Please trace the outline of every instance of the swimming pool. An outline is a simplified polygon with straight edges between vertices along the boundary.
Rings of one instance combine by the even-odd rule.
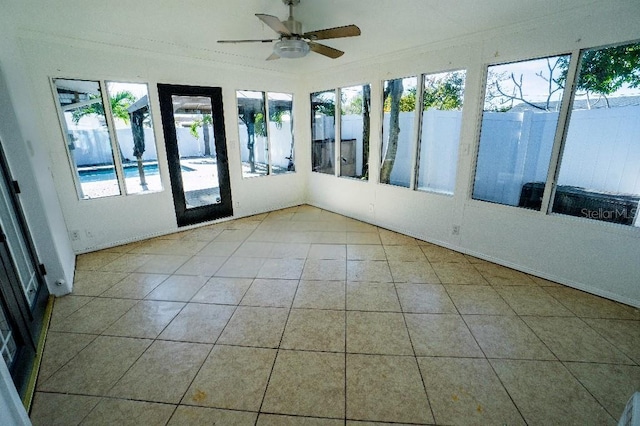
[[[96,167],[79,168],[78,171],[81,183],[98,182],[112,180],[116,179],[115,171],[113,166],[94,166]],[[137,164],[127,164],[123,166],[125,179],[138,177],[138,171]],[[145,175],[144,177],[158,175],[159,173],[158,163],[148,163],[143,166]],[[194,169],[185,166],[181,166],[183,171],[194,171]]]

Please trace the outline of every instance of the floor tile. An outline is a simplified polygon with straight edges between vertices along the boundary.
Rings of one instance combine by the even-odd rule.
[[[135,253],[126,253],[100,268],[101,271],[115,272],[130,273],[135,271],[144,264],[151,259],[151,254]]]
[[[214,240],[214,241],[205,246],[198,254],[198,256],[207,256],[228,257],[232,255],[238,248],[243,242],[237,241],[220,241]]]
[[[312,259],[329,259],[346,260],[346,244],[312,244],[308,253],[307,258]]]
[[[442,285],[438,284],[426,284],[396,283],[396,288],[403,312],[416,313],[457,313],[456,308]]]
[[[552,297],[541,287],[533,286],[493,286],[502,297],[518,315],[555,316],[575,316],[571,312]]]
[[[190,230],[190,232],[181,239],[188,240],[203,241],[208,243],[214,240],[222,231],[221,229],[212,228],[208,226],[202,227]]]
[[[433,244],[425,243],[420,245],[421,249],[427,258],[429,262],[446,262],[465,263],[469,263],[466,257],[461,253],[442,247]]]
[[[587,324],[623,353],[640,365],[640,321],[600,319],[583,319]]]
[[[416,245],[383,245],[386,256],[389,261],[410,261],[423,262],[427,259],[424,254],[420,248]]]
[[[138,301],[130,299],[115,299],[97,298],[92,300],[73,313],[62,320],[52,323],[51,330],[77,333],[100,334],[134,306]]]
[[[88,271],[97,270],[113,261],[123,255],[119,253],[100,251],[96,252],[88,253],[77,256],[76,263],[76,270],[81,271]]]
[[[121,272],[86,271],[79,271],[74,274],[73,295],[96,296],[101,294],[126,277],[129,274]]]
[[[347,314],[347,352],[354,353],[380,354],[401,355],[413,355],[413,351],[403,316],[399,313],[365,312],[349,311]]]
[[[432,267],[426,262],[415,262],[393,261],[389,261],[389,266],[393,278],[393,282],[426,283],[440,283],[439,279]]]
[[[433,418],[417,364],[415,358],[411,357],[347,354],[346,384],[347,404],[346,414],[348,419],[414,423],[433,423]]]
[[[640,320],[640,310],[635,308],[577,290],[566,287],[560,287],[556,288],[546,288],[545,290],[561,303],[578,316],[586,318],[628,319]]]
[[[344,420],[321,418],[294,416],[268,414],[260,414],[257,422],[257,426],[340,426],[344,425]]]
[[[199,407],[180,405],[176,410],[167,426],[200,426],[223,425],[254,426],[257,417],[257,413],[242,411],[237,411],[217,409],[204,407]]]
[[[256,278],[253,282],[241,301],[240,305],[248,306],[283,307],[290,307],[294,298],[298,284],[298,280],[272,279],[264,279]]]
[[[379,260],[383,261],[387,259],[383,246],[379,245],[353,244],[349,244],[347,247],[347,260]]]
[[[391,282],[393,281],[389,267],[389,264],[385,261],[361,261],[349,260],[347,263],[347,281],[354,281],[377,282]]]
[[[272,349],[220,346],[216,345],[200,370],[183,399],[183,404],[242,410],[258,411],[260,407],[277,351]]]
[[[499,294],[492,286],[482,285],[445,285],[447,292],[458,310],[462,314],[495,315],[515,315],[515,313]]]
[[[270,256],[272,258],[285,258],[302,259],[306,259],[308,253],[310,249],[310,244],[306,243],[274,243]]]
[[[484,356],[461,317],[456,314],[405,314],[407,325],[416,356],[438,356],[461,357],[480,357]]]
[[[173,275],[168,278],[145,297],[145,299],[152,300],[158,300],[184,302],[188,302],[204,285],[209,277],[203,276]]]
[[[83,296],[78,296],[71,294],[69,294],[64,296],[55,298],[51,321],[51,326],[60,322],[74,313],[87,304],[95,299],[95,297]]]
[[[145,263],[136,269],[136,272],[145,273],[172,274],[189,259],[192,255],[170,255],[166,254],[160,255],[151,255]]]
[[[236,308],[231,306],[208,304],[188,303],[162,332],[158,339],[192,342],[203,343],[215,343]]]
[[[302,280],[325,280],[330,281],[345,280],[346,276],[346,261],[340,260],[308,259],[305,263],[302,275]]]
[[[484,278],[472,264],[466,263],[436,262],[431,263],[431,264],[441,282],[447,284],[473,284],[477,285],[488,284]]]
[[[555,356],[519,317],[511,316],[465,315],[464,319],[478,343],[488,358],[532,359],[549,360],[556,360]]]
[[[337,352],[345,352],[345,311],[298,309],[293,309],[289,316],[280,347],[286,349]]]
[[[165,425],[171,416],[175,408],[174,405],[106,398],[102,399],[92,412],[83,420],[83,425],[116,425],[136,426],[141,424],[150,425]]]
[[[274,243],[268,242],[259,242],[247,241],[241,244],[234,253],[234,256],[249,258],[257,257],[258,258],[269,258],[273,247]]]
[[[102,294],[103,297],[119,298],[142,299],[170,276],[165,274],[143,273],[131,273],[118,283]]]
[[[395,287],[393,283],[372,282],[347,282],[347,310],[374,311],[401,312],[401,311]]]
[[[190,275],[210,277],[214,275],[218,270],[227,260],[227,256],[200,256],[198,255],[191,258],[176,270],[175,274],[184,275]]]
[[[347,239],[346,244],[381,244],[380,235],[376,232],[346,232]]]
[[[36,392],[34,398],[30,415],[30,420],[34,426],[59,426],[78,425],[100,401],[100,397],[91,396],[66,394],[62,393],[50,393]]]
[[[96,335],[75,333],[61,333],[50,330],[47,334],[45,346],[40,367],[38,374],[38,385],[40,385],[61,367],[74,357],[97,337]]]
[[[607,424],[614,425],[615,421],[579,383],[559,361],[502,360],[489,360],[500,379],[528,424],[548,425],[553,424],[573,424],[578,425],[595,424],[602,425]]]
[[[155,341],[136,362],[115,385],[109,392],[110,396],[126,399],[131,399],[178,404],[210,352],[212,345],[179,342]]]
[[[345,406],[345,360],[343,354],[338,354],[302,351],[292,351],[280,350],[277,356],[264,399],[262,410],[269,413],[302,415],[303,416],[317,416],[337,418],[344,418]]]
[[[378,228],[374,225],[368,223],[353,219],[347,217],[346,226],[347,231],[354,232],[378,232]]]
[[[340,281],[309,281],[301,280],[294,300],[293,307],[298,308],[332,309],[345,310],[345,284],[344,280]]]
[[[141,301],[132,308],[106,330],[103,333],[107,335],[146,338],[156,338],[180,311],[186,304],[177,302],[153,301]]]
[[[383,245],[410,245],[417,246],[417,240],[411,237],[395,232],[380,228],[379,231],[379,235]]]
[[[454,358],[430,358],[418,358],[421,373],[424,381],[436,422],[440,424],[492,424],[525,425],[524,421],[491,367],[486,359]]]
[[[252,229],[225,229],[216,237],[215,242],[241,242],[245,240],[253,231]]]
[[[551,317],[523,317],[523,319],[558,358],[563,361],[605,362],[609,363],[632,364],[632,361],[582,321],[574,317],[569,318]]]
[[[254,279],[242,278],[231,278],[213,277],[198,291],[191,300],[191,302],[235,305],[239,304],[247,290],[251,285]]]
[[[288,279],[300,279],[305,261],[302,259],[266,259],[257,274],[257,278]]]
[[[151,340],[120,337],[99,336],[75,357],[42,384],[41,390],[46,391],[92,395],[105,395],[108,391],[120,378],[147,348],[152,342]]]
[[[486,262],[487,263],[479,263],[474,265],[475,267],[490,284],[495,285],[536,285],[527,274],[508,268],[499,265]]]
[[[223,332],[219,338],[218,343],[223,344],[276,348],[279,346],[287,318],[289,310],[285,308],[249,307],[240,306],[235,312]]]
[[[232,256],[216,271],[215,276],[218,277],[252,278],[256,277],[265,260],[264,258],[254,258],[238,257]]]

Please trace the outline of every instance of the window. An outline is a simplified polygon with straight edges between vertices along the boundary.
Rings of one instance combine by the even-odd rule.
[[[640,107],[640,43],[582,51],[578,77],[558,175],[552,212],[621,224],[640,226],[638,210],[640,199]]]
[[[341,110],[340,133],[340,176],[368,180],[368,166],[370,131],[370,84],[339,89]]]
[[[406,187],[410,187],[414,152],[415,130],[417,77],[410,77],[385,81],[384,86],[383,104],[384,112],[382,132],[383,140],[380,176],[380,183]]]
[[[237,91],[239,135],[240,140],[243,177],[251,177],[285,173],[295,171],[292,118],[292,95],[283,93],[267,93],[265,103],[265,93],[257,91]],[[268,108],[269,114],[264,113]]]
[[[461,70],[449,72],[425,75],[423,79],[423,110],[420,137],[417,184],[417,189],[420,190],[451,195],[454,193],[458,156],[466,71]]]
[[[473,199],[539,210],[552,152],[569,60],[569,55],[564,55],[498,65],[488,67],[480,140],[473,193]]]
[[[73,170],[78,194],[81,199],[87,199],[129,194],[143,193],[162,190],[158,166],[155,139],[152,124],[146,84],[58,79],[54,79],[71,166]]]
[[[335,174],[335,105],[336,95],[334,90],[329,91],[317,92],[311,94],[312,158],[312,171],[331,175]]]

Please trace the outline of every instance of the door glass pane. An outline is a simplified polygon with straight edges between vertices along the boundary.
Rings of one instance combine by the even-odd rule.
[[[370,85],[340,88],[341,97],[340,156],[340,176],[368,180],[368,164],[370,129]]]
[[[20,283],[26,299],[30,306],[34,303],[39,284],[28,247],[15,214],[12,214],[14,205],[4,179],[1,179],[0,186],[0,224],[1,228],[4,233]]]
[[[466,70],[425,75],[423,90],[423,108],[419,152],[417,190],[453,195],[455,186],[462,115]]]
[[[274,174],[280,174],[295,171],[292,108],[292,103],[293,95],[284,93],[268,93],[269,123],[269,139],[271,150],[271,172]]]
[[[393,185],[406,187],[410,187],[413,154],[412,149],[415,136],[415,117],[417,82],[417,77],[384,81],[384,97],[383,102],[384,112],[382,132],[383,136],[382,151],[382,163],[380,173],[380,182]]]
[[[268,174],[269,154],[267,136],[267,126],[265,122],[265,106],[264,93],[257,91],[237,91],[238,117],[239,135],[241,151],[242,169],[243,177],[248,177],[263,176]]]
[[[557,126],[566,73],[570,56],[565,55],[492,66],[488,68],[486,89],[473,195],[474,199],[507,205],[539,210],[541,203]]]
[[[69,155],[76,174],[77,187],[80,198],[86,199],[120,195],[120,191],[116,175],[109,131],[106,122],[100,87],[98,81],[90,81],[54,79],[62,115]]]
[[[125,179],[126,193],[131,194],[162,190],[162,186],[158,166],[155,138],[149,104],[148,89],[146,84],[108,82],[107,87],[113,118]]]
[[[335,174],[335,91],[311,93],[312,127],[312,171],[328,174]]]
[[[179,155],[182,185],[187,208],[191,208],[220,203],[220,191],[218,179],[218,172],[215,151],[211,101],[209,97],[191,96],[182,96],[172,95],[172,101]]]
[[[0,353],[5,362],[7,366],[11,366],[15,356],[17,348],[15,340],[12,331],[11,327],[8,321],[5,313],[2,304],[0,304]]]
[[[638,210],[640,199],[640,91],[640,43],[583,51],[577,85],[565,141],[552,212],[633,226],[640,226]]]

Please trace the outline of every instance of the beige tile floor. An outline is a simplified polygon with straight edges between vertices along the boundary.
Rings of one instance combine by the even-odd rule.
[[[309,206],[301,206],[78,256],[74,294],[56,300],[31,415],[35,425],[116,424],[328,425],[403,424],[615,424],[629,396],[640,387],[640,311],[569,288]]]

